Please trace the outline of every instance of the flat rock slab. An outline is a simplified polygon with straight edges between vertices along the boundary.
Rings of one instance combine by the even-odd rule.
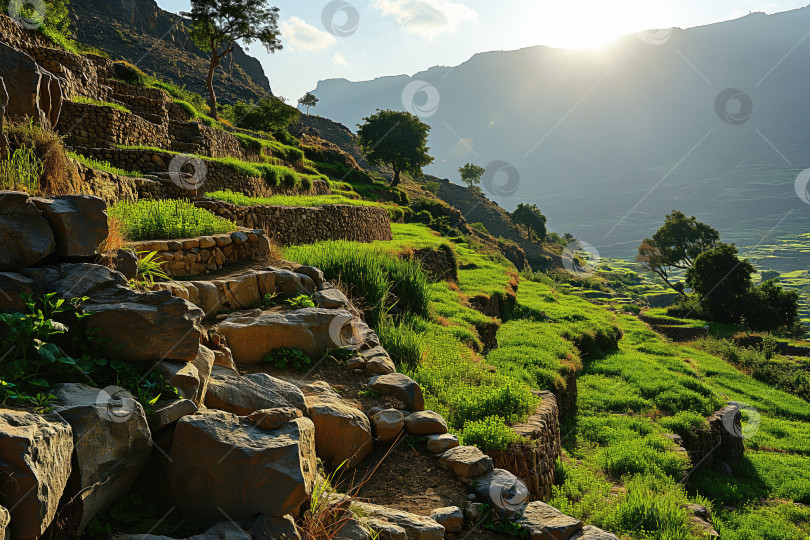
[[[439,458],[439,462],[441,466],[451,471],[463,481],[468,482],[473,479],[480,477],[489,473],[494,470],[493,460],[479,449],[472,446],[457,446],[446,451]]]
[[[71,472],[71,457],[73,450],[73,435],[71,426],[58,414],[35,415],[30,413],[7,410],[1,410],[0,415],[0,471],[0,506],[9,509],[11,519],[9,529],[11,539],[39,538],[52,521]]]
[[[306,414],[307,409],[304,396],[300,389],[291,383],[275,378],[263,373],[256,373],[242,376],[235,373],[230,374],[221,368],[215,368],[209,381],[205,399],[206,407],[230,412],[240,416],[246,416],[258,410],[291,407],[297,408]]]
[[[213,331],[226,337],[236,363],[241,364],[259,364],[267,353],[284,347],[300,350],[312,358],[319,358],[330,349],[340,346],[342,321],[352,320],[352,315],[343,310],[337,310],[314,308],[307,308],[283,313],[270,312],[261,314],[257,317],[235,317],[227,319],[216,326]]]
[[[408,409],[412,411],[424,411],[424,399],[421,387],[414,381],[405,375],[396,373],[373,377],[369,382],[369,388],[373,391],[383,395],[391,395],[403,401]]]
[[[441,525],[432,519],[407,512],[371,504],[358,502],[354,504],[368,517],[386,521],[394,524],[404,529],[409,540],[438,540],[444,538],[445,528]]]
[[[396,524],[381,519],[373,518],[365,518],[363,521],[365,524],[372,532],[377,534],[379,540],[407,540],[408,538],[406,530]]]
[[[292,407],[281,407],[283,408],[265,409],[256,411],[245,417],[245,420],[261,429],[268,430],[274,430],[282,427],[291,421],[303,416],[302,410]]]
[[[267,431],[245,422],[234,415],[223,411],[204,411],[196,415],[185,417],[178,421],[170,454],[171,460],[168,466],[168,475],[173,495],[185,516],[193,522],[210,524],[224,513],[234,520],[249,519],[261,514],[272,516],[297,515],[301,507],[312,494],[316,480],[315,427],[311,420],[304,418],[295,419],[278,430]]]
[[[611,533],[606,532],[593,526],[586,525],[581,530],[570,537],[570,540],[619,540],[617,536]]]
[[[317,307],[327,309],[349,309],[351,305],[347,297],[339,290],[334,288],[316,292],[312,297],[313,301]]]
[[[582,522],[561,512],[555,508],[541,502],[537,501],[529,504],[520,516],[514,521],[521,527],[528,532],[530,540],[569,540],[572,536],[583,528]]]
[[[448,429],[447,424],[443,417],[434,411],[420,411],[413,413],[405,418],[405,428],[410,434],[419,435],[434,435],[447,433]]]

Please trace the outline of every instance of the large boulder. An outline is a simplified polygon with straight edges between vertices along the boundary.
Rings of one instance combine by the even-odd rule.
[[[540,501],[536,501],[529,504],[515,522],[528,533],[528,539],[533,540],[560,539],[569,539],[583,527],[582,521],[564,514],[558,510]]]
[[[35,264],[54,252],[56,248],[53,231],[48,223],[26,193],[10,191],[0,191],[0,255],[0,270],[18,270]]]
[[[0,506],[8,508],[11,518],[8,536],[13,539],[39,538],[52,521],[71,472],[71,455],[73,451],[73,436],[71,426],[58,414],[37,415],[25,412],[0,410],[0,495]]]
[[[458,446],[445,451],[439,458],[439,462],[441,466],[451,471],[463,481],[466,482],[490,473],[494,469],[493,460],[479,449],[472,446]]]
[[[173,494],[180,508],[189,519],[196,522],[210,522],[218,519],[224,514],[235,520],[247,519],[260,514],[271,516],[298,515],[300,508],[313,493],[317,472],[313,422],[306,418],[298,418],[275,431],[265,431],[243,421],[233,414],[221,411],[204,411],[196,415],[185,417],[178,421],[171,450],[168,474]]]
[[[151,435],[142,406],[129,395],[117,413],[112,413],[108,407],[116,391],[108,388],[103,391],[83,384],[61,384],[54,389],[58,402],[55,410],[71,425],[73,433],[75,461],[77,468],[73,470],[67,494],[82,512],[78,529],[82,530],[90,521],[105,510],[121,496],[129,492],[148,457],[152,447]]]
[[[11,120],[25,121],[29,118],[46,127],[55,127],[60,117],[63,98],[63,93],[60,81],[57,77],[37,64],[32,57],[20,50],[0,42],[0,75],[5,81],[8,94],[8,104],[6,108],[6,113]]]
[[[408,540],[438,540],[444,538],[445,528],[431,518],[420,516],[403,511],[380,506],[368,503],[358,502],[354,502],[354,506],[358,507],[364,516],[389,522],[397,525],[406,531]]]
[[[49,286],[63,298],[90,297],[84,306],[92,315],[82,321],[85,327],[96,329],[106,355],[132,362],[154,362],[160,360],[188,362],[198,357],[202,330],[200,323],[203,314],[201,310],[186,300],[172,296],[169,291],[137,292],[129,288],[123,275],[100,265],[86,264],[63,264],[58,267],[60,279]]]
[[[56,254],[65,257],[91,257],[97,254],[99,245],[107,239],[109,229],[106,211],[106,203],[98,197],[78,195],[68,195],[51,198],[32,198],[34,203],[51,226],[56,240]]]
[[[216,367],[213,372],[209,382],[205,398],[205,407],[229,412],[242,416],[246,416],[258,410],[292,407],[307,412],[304,396],[300,389],[291,383],[273,377],[264,373],[258,373],[241,376],[234,372]]]
[[[414,381],[405,375],[398,373],[393,373],[374,377],[369,382],[369,388],[378,394],[387,395],[391,395],[401,400],[410,411],[424,411],[424,399],[421,387]]]
[[[317,453],[331,469],[335,469],[345,463],[344,468],[352,469],[371,453],[373,446],[370,422],[364,413],[347,403],[324,382],[316,382],[303,387],[309,416],[315,425],[315,437]]]
[[[328,350],[337,346],[336,340],[340,337],[333,337],[336,325],[340,332],[340,325],[335,324],[336,319],[344,320],[352,317],[347,311],[315,308],[307,308],[282,313],[272,312],[264,313],[257,317],[235,317],[227,319],[214,328],[215,332],[226,337],[236,363],[253,364],[260,363],[265,355],[269,352],[283,347],[300,350],[312,358],[319,358]]]

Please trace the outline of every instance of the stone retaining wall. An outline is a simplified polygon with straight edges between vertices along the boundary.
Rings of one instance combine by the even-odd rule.
[[[205,200],[195,203],[199,206],[205,208],[242,226],[267,230],[275,243],[279,245],[289,245],[306,244],[329,240],[344,240],[364,242],[385,241],[393,239],[388,213],[384,208],[372,206],[328,205],[320,207],[253,206],[247,207],[233,205],[221,201]]]
[[[120,145],[131,146],[144,145],[162,147],[170,145],[166,126],[153,123],[131,113],[109,107],[64,101],[62,111],[57,130],[64,136],[66,145],[73,147],[82,147],[86,146],[103,147]]]
[[[96,196],[102,199],[109,205],[121,201],[132,202],[143,199],[151,199],[151,200],[184,198],[188,196],[188,192],[167,179],[159,180],[122,176],[94,169],[78,162],[74,162],[75,168],[71,176],[71,189],[77,193]]]
[[[738,405],[728,405],[707,418],[709,429],[692,435],[692,439],[683,441],[693,466],[710,467],[719,462],[739,461],[743,457],[744,449],[744,440],[742,436],[741,413]]]
[[[156,260],[164,262],[163,269],[170,277],[187,277],[196,276],[222,269],[223,265],[236,263],[247,260],[265,259],[271,252],[270,242],[263,230],[242,229],[232,233],[200,237],[196,238],[161,241],[144,241],[132,243],[131,248],[137,252],[159,252]]]
[[[428,248],[413,250],[410,254],[409,259],[419,261],[425,271],[432,280],[437,281],[449,281],[458,282],[458,275],[457,260],[453,252],[441,247],[437,248]]]
[[[504,452],[490,452],[495,467],[508,470],[523,481],[529,489],[532,500],[546,500],[550,498],[555,478],[555,461],[561,454],[561,441],[559,425],[559,413],[556,398],[551,392],[545,391],[533,392],[543,399],[536,412],[525,423],[511,427],[515,433],[527,439],[531,443],[514,443]]]

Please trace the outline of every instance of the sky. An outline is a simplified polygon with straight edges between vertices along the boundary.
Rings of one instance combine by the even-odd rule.
[[[247,50],[262,62],[274,93],[293,103],[306,92],[314,89],[319,80],[337,78],[360,81],[388,75],[413,74],[437,65],[458,66],[478,52],[509,50],[538,45],[577,49],[604,46],[623,35],[650,29],[687,28],[737,18],[756,11],[772,13],[805,7],[809,0],[762,1],[758,0],[523,0],[299,0],[277,0],[270,3],[279,7],[283,49],[270,55],[256,42]],[[189,9],[190,0],[156,0],[162,8],[175,13]]]

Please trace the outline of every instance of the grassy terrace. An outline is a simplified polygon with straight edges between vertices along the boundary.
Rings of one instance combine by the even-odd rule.
[[[164,200],[158,201],[143,200],[133,203],[119,202],[108,209],[109,216],[119,222],[125,239],[131,241],[183,239],[235,231],[237,227],[229,221],[218,217],[207,211],[196,207],[190,203],[178,200]]]
[[[340,204],[358,206],[382,206],[376,203],[364,200],[354,199],[341,195],[292,196],[282,195],[274,195],[267,197],[249,197],[242,194],[229,191],[218,191],[208,193],[206,196],[240,206],[273,205],[300,207],[310,207],[321,206],[331,204]]]

